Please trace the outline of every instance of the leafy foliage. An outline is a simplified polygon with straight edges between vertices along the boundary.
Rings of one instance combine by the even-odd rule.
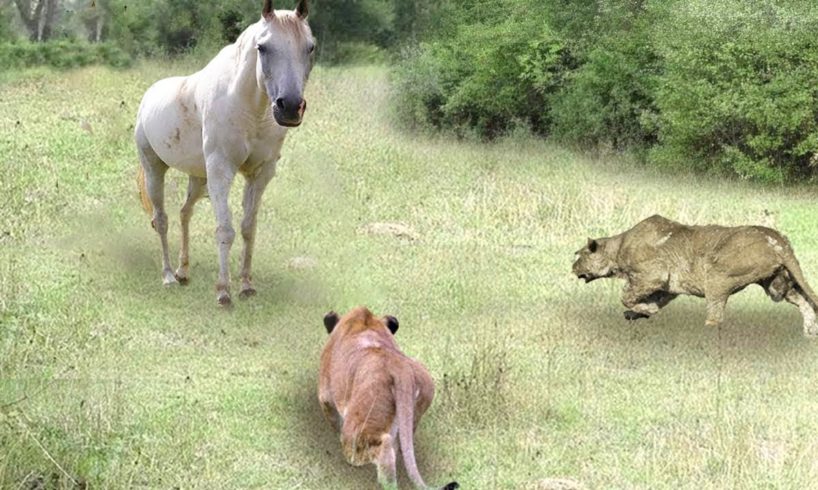
[[[697,168],[731,172],[742,177],[773,181],[810,173],[813,169],[818,149],[818,97],[814,84],[818,77],[818,45],[815,38],[818,26],[818,11],[815,7],[777,6],[770,2],[699,1],[677,6],[662,26],[674,25],[684,35],[657,37],[657,44],[665,61],[657,95],[657,104],[660,110],[660,145],[654,156],[658,162],[685,160]]]
[[[818,95],[814,87],[818,74],[818,7],[806,1],[738,0],[697,1],[623,0],[584,0],[541,3],[528,0],[506,0],[491,10],[478,0],[466,0],[456,7],[444,2],[439,23],[457,28],[431,31],[430,37],[407,50],[395,72],[398,113],[405,122],[439,128],[474,128],[488,137],[502,133],[521,121],[539,133],[581,145],[603,146],[645,154],[653,164],[689,166],[695,170],[730,174],[749,179],[775,182],[813,175],[818,159]]]
[[[57,40],[39,43],[23,42],[12,42],[0,43],[0,65],[7,69],[16,69],[44,65],[60,68],[71,68],[95,64],[100,64],[120,68],[129,66],[133,59],[116,46],[110,43],[98,43],[94,44],[67,40]]]
[[[563,78],[572,66],[572,60],[560,39],[541,23],[538,16],[530,16],[523,10],[487,23],[463,24],[452,38],[422,43],[417,50],[407,51],[397,71],[397,80],[400,112],[412,123],[430,123],[437,127],[475,128],[482,134],[490,136],[499,134],[518,124],[526,125],[538,132],[544,132],[550,122],[548,99],[561,86]]]

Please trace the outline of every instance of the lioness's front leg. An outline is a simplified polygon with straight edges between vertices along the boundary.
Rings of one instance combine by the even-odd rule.
[[[657,291],[644,298],[638,303],[628,306],[630,309],[624,312],[624,315],[627,320],[636,320],[644,318],[648,318],[656,313],[679,295],[669,293],[662,291]]]
[[[623,304],[628,308],[632,308],[654,294],[663,292],[667,285],[667,277],[665,274],[647,273],[635,273],[629,275],[628,279],[623,289],[622,300]]]
[[[342,424],[342,419],[336,408],[333,403],[327,402],[321,402],[322,411],[325,417],[332,427],[338,432],[340,432]]]

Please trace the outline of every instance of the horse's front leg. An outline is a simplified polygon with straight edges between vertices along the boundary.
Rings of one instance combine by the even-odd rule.
[[[235,232],[232,226],[232,217],[228,202],[230,188],[237,171],[227,158],[209,157],[206,162],[207,178],[207,186],[217,223],[216,234],[216,239],[219,250],[219,274],[216,286],[217,300],[220,306],[228,307],[232,304],[229,289],[230,280],[229,265],[229,254],[235,236]]]
[[[243,200],[243,208],[244,214],[241,226],[241,231],[244,242],[241,265],[241,274],[242,284],[240,298],[245,299],[255,295],[256,291],[252,286],[252,275],[251,271],[254,245],[257,226],[257,216],[264,191],[275,173],[275,161],[263,165],[256,174],[247,178]]]

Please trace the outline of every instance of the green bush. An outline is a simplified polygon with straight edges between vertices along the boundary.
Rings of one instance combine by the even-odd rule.
[[[459,128],[476,128],[482,135],[495,136],[521,123],[540,133],[546,133],[550,123],[549,97],[558,90],[566,73],[570,70],[572,61],[561,40],[535,15],[526,16],[521,11],[520,15],[505,15],[494,25],[478,24],[461,26],[453,38],[423,43],[416,50],[408,50],[395,71],[398,96],[398,112],[412,124],[431,124],[436,127]]]
[[[362,65],[383,64],[387,62],[388,56],[385,50],[373,44],[361,42],[343,42],[328,46],[320,46],[318,55],[322,63],[329,64],[341,64]]]
[[[815,36],[818,31],[818,9],[806,3],[790,2],[786,7],[765,1],[720,0],[716,2],[698,0],[678,5],[657,32],[657,45],[662,55],[664,67],[657,95],[657,104],[660,114],[660,145],[653,153],[653,161],[660,163],[681,163],[702,170],[728,172],[746,178],[769,181],[778,181],[811,173],[818,153],[818,43]]]
[[[458,6],[445,2],[440,24],[454,27],[438,31],[408,50],[394,71],[398,115],[414,126],[472,128],[487,136],[498,135],[520,122],[540,133],[583,145],[602,145],[646,155],[651,164],[685,166],[698,171],[724,173],[748,179],[776,182],[813,176],[818,165],[818,79],[818,5],[806,0],[588,0],[541,2],[530,0],[502,0],[490,11],[479,0],[465,0]]]
[[[572,73],[561,91],[553,100],[554,134],[558,139],[572,143],[596,147],[602,145],[622,150],[651,146],[657,139],[657,110],[655,103],[657,76],[660,70],[659,60],[650,43],[645,42],[645,36],[641,34],[621,39],[593,49],[582,66]]]
[[[407,49],[401,54],[402,61],[397,63],[392,73],[395,101],[394,105],[399,121],[418,129],[444,126],[444,114],[442,108],[446,101],[446,97],[442,79],[444,69],[440,58],[435,53],[434,45],[424,45],[416,48]]]
[[[92,64],[102,64],[119,68],[131,65],[132,59],[120,49],[112,44],[106,43],[93,44],[84,42],[65,40],[58,40],[41,43],[19,42],[0,43],[0,65],[7,69],[17,69],[44,65],[63,69],[84,66]]]

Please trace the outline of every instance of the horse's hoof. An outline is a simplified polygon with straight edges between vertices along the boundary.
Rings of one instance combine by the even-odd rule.
[[[189,277],[181,275],[178,273],[176,273],[175,276],[176,279],[180,285],[185,286],[189,284]]]
[[[165,277],[163,281],[163,285],[167,288],[173,288],[179,285],[179,283],[175,277],[171,276],[167,277]]]
[[[225,294],[220,295],[217,299],[219,306],[223,308],[227,309],[232,307],[232,301],[229,295],[230,294],[225,293]]]
[[[241,291],[239,296],[241,300],[246,300],[252,297],[256,296],[257,292],[256,290],[252,288],[248,288]]]
[[[630,310],[628,310],[624,312],[624,318],[629,321],[633,321],[641,319],[649,318],[649,316],[644,314],[635,312]]]

